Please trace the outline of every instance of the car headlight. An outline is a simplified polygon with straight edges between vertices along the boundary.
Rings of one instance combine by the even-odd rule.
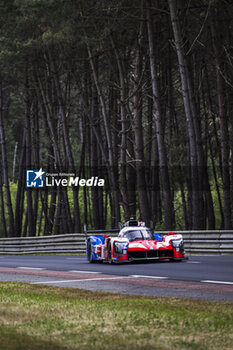
[[[184,248],[183,239],[177,239],[175,240],[171,240],[171,244],[174,249],[175,247],[176,252],[178,252],[182,253],[184,250]]]
[[[177,239],[175,240],[171,240],[171,243],[174,248],[178,248],[183,241],[182,239]]]
[[[114,242],[114,249],[115,255],[119,256],[123,256],[122,255],[127,253],[128,245],[127,243],[123,242]]]

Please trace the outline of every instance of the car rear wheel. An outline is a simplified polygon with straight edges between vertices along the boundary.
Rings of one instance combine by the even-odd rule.
[[[108,259],[110,264],[114,263],[113,262],[112,257],[112,253],[111,244],[109,241],[108,250]]]
[[[88,245],[87,251],[88,257],[88,261],[91,263],[93,263],[92,252],[91,242],[89,240]]]

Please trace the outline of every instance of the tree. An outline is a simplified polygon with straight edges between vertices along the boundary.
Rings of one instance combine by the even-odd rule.
[[[160,94],[155,62],[155,54],[154,43],[153,26],[151,14],[151,0],[146,0],[147,23],[148,33],[149,51],[150,63],[151,77],[154,107],[155,111],[155,117],[156,133],[158,148],[159,163],[161,176],[162,190],[163,195],[164,211],[164,224],[165,230],[173,229],[174,225],[174,212],[172,194],[171,196],[170,182],[168,170],[167,155],[164,139],[164,132],[162,122],[162,115]]]
[[[6,201],[8,211],[9,225],[9,233],[7,234],[5,223],[5,219],[4,210],[2,206],[2,215],[5,235],[9,235],[9,236],[14,238],[15,234],[14,215],[13,210],[10,189],[9,184],[8,167],[7,156],[5,138],[5,134],[3,121],[5,102],[4,104],[3,83],[1,75],[0,78],[0,130],[0,141],[1,149],[2,167],[3,181],[0,182],[4,184],[4,185]],[[2,205],[4,204],[2,199]]]

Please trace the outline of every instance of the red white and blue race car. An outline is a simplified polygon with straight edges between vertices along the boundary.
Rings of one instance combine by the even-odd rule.
[[[145,227],[143,223],[132,220],[126,223],[119,233],[117,237],[112,237],[106,234],[102,235],[89,236],[86,241],[86,247],[87,259],[90,263],[99,261],[112,263],[123,262],[129,262],[139,260],[156,260],[160,259],[181,260],[185,259],[185,254],[182,234],[175,234],[172,232],[161,237],[161,235],[157,233],[153,233],[151,229]]]

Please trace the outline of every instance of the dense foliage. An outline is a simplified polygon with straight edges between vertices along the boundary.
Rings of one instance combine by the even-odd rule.
[[[80,232],[85,222],[92,228],[102,228],[108,224],[116,228],[118,222],[135,214],[147,223],[161,228],[212,229],[219,228],[228,229],[232,228],[233,141],[233,83],[232,78],[233,6],[229,0],[195,0],[191,2],[183,0],[104,1],[82,0],[0,0],[0,123],[1,165],[0,195],[2,236],[14,236],[74,232]],[[72,172],[83,178],[97,177],[105,179],[105,187],[79,188],[52,187],[41,190],[26,188],[26,169],[41,169],[47,172]]]

